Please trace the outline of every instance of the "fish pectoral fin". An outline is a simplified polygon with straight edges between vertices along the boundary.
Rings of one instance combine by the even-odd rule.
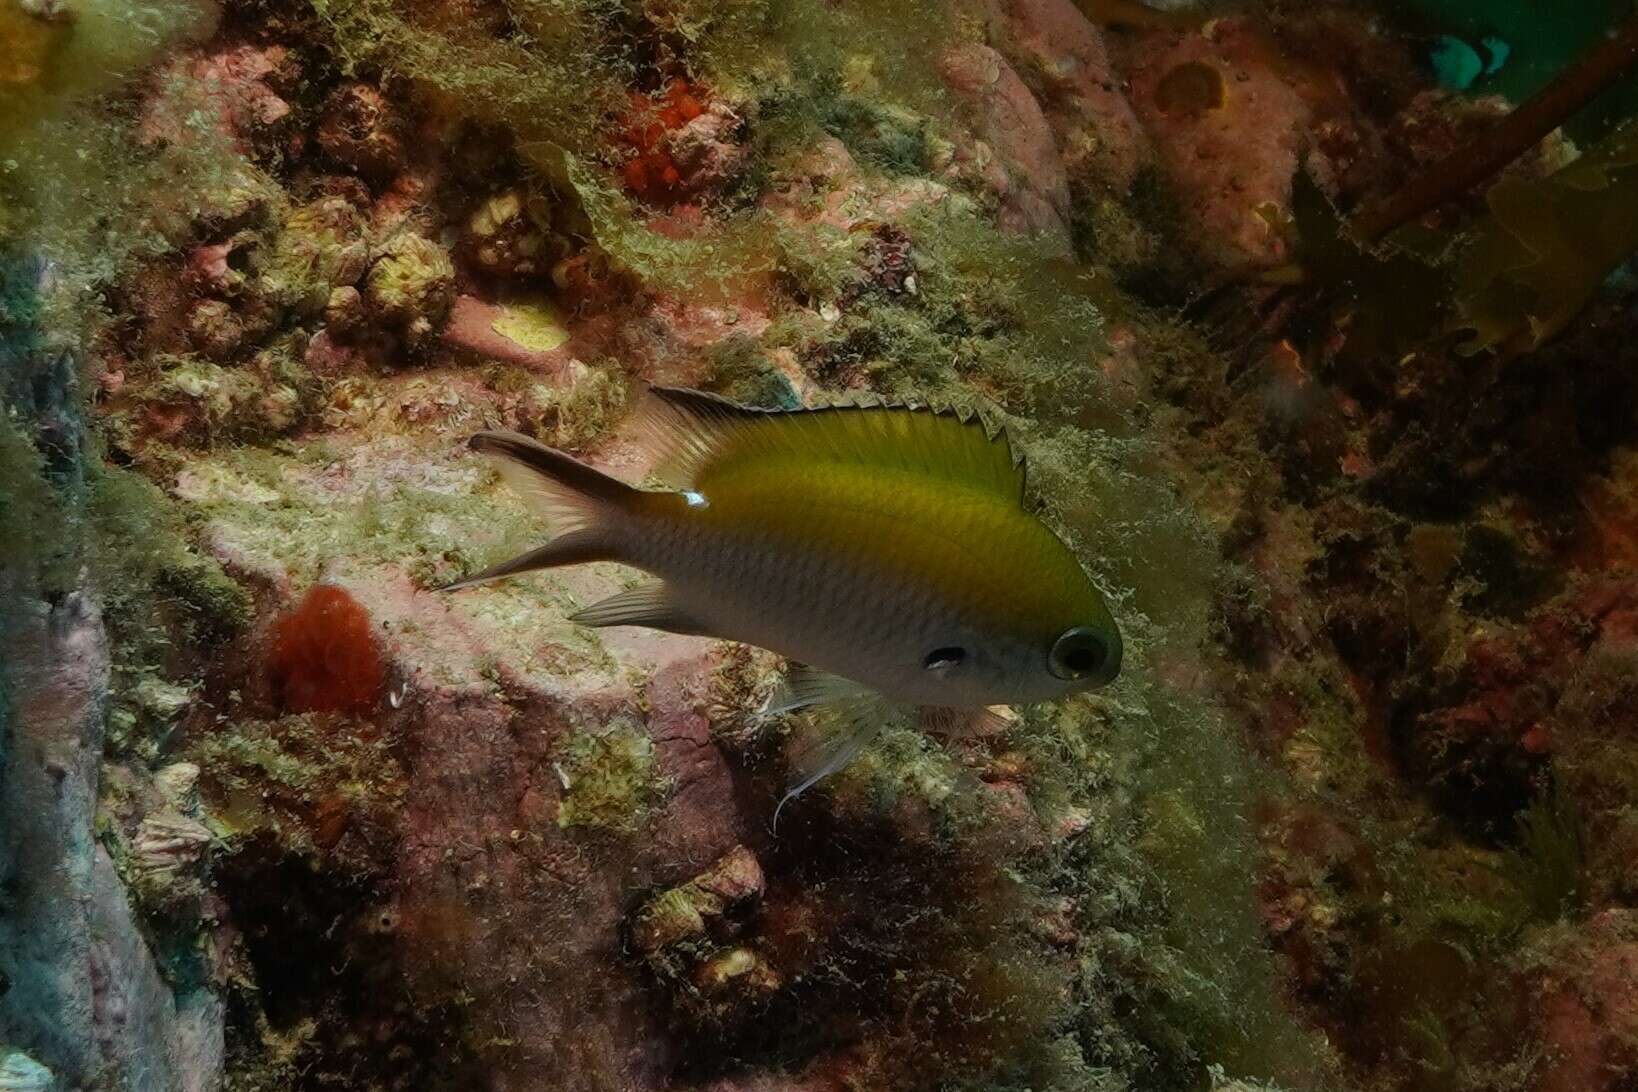
[[[825,706],[815,718],[808,737],[793,749],[786,789],[773,814],[771,828],[776,833],[779,816],[785,805],[826,777],[846,767],[877,737],[893,713],[886,700],[873,692],[856,692],[850,698]]]
[[[779,686],[769,698],[760,713],[765,716],[773,716],[817,705],[847,703],[873,693],[867,687],[851,680],[799,664],[790,664]]]
[[[598,601],[570,615],[569,620],[578,624],[594,627],[604,627],[626,625],[646,627],[682,635],[717,636],[706,625],[695,618],[673,601],[665,584],[659,580],[641,584]]]

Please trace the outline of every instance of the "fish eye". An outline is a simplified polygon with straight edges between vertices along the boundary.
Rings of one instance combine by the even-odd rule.
[[[1094,674],[1103,667],[1108,656],[1108,647],[1102,638],[1088,627],[1075,627],[1066,631],[1055,641],[1048,658],[1048,669],[1056,677],[1066,680],[1078,680]]]
[[[946,671],[961,664],[966,659],[966,650],[959,646],[945,646],[933,650],[926,655],[923,664],[924,669],[930,671]]]

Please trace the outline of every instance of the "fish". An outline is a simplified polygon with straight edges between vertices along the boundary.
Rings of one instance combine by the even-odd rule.
[[[446,587],[451,591],[542,569],[598,561],[620,562],[653,578],[579,610],[570,620],[593,627],[628,625],[743,642],[778,653],[794,664],[766,714],[823,706],[836,712],[835,727],[798,767],[780,806],[856,757],[885,722],[884,704],[981,717],[988,707],[1049,701],[1111,682],[1119,672],[1124,648],[1112,612],[1074,553],[1026,504],[1026,465],[1005,434],[979,414],[868,398],[811,408],[760,409],[685,387],[651,387],[640,428],[662,488],[637,488],[521,434],[489,430],[470,437],[470,449],[495,460],[505,482],[548,519],[557,533],[543,545]]]

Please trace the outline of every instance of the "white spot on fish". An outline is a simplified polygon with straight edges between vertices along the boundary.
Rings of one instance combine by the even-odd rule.
[[[388,693],[388,699],[390,707],[395,710],[401,708],[403,701],[407,694],[409,683],[406,681],[395,690]]]
[[[704,495],[696,491],[691,490],[683,492],[683,497],[690,507],[702,508],[708,506],[708,500]]]

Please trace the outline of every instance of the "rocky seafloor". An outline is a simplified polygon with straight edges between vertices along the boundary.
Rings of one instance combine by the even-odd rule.
[[[1516,104],[1608,37],[1609,5],[1145,4],[1115,0],[227,0],[0,0],[0,1021],[0,1090],[286,1090],[1217,1092],[1620,1092],[1638,1087],[1638,309],[1638,140],[1620,87],[1488,176],[1454,188],[1378,241],[1345,219],[1484,149]],[[755,715],[783,668],[776,656],[730,643],[566,620],[633,574],[602,564],[435,595],[545,533],[463,441],[478,428],[512,427],[633,481],[648,472],[631,420],[647,384],[685,385],[787,409],[864,391],[988,412],[1028,457],[1032,500],[1110,597],[1127,649],[1112,687],[1014,715],[1003,732],[947,742],[897,728],[770,823],[804,727]]]

